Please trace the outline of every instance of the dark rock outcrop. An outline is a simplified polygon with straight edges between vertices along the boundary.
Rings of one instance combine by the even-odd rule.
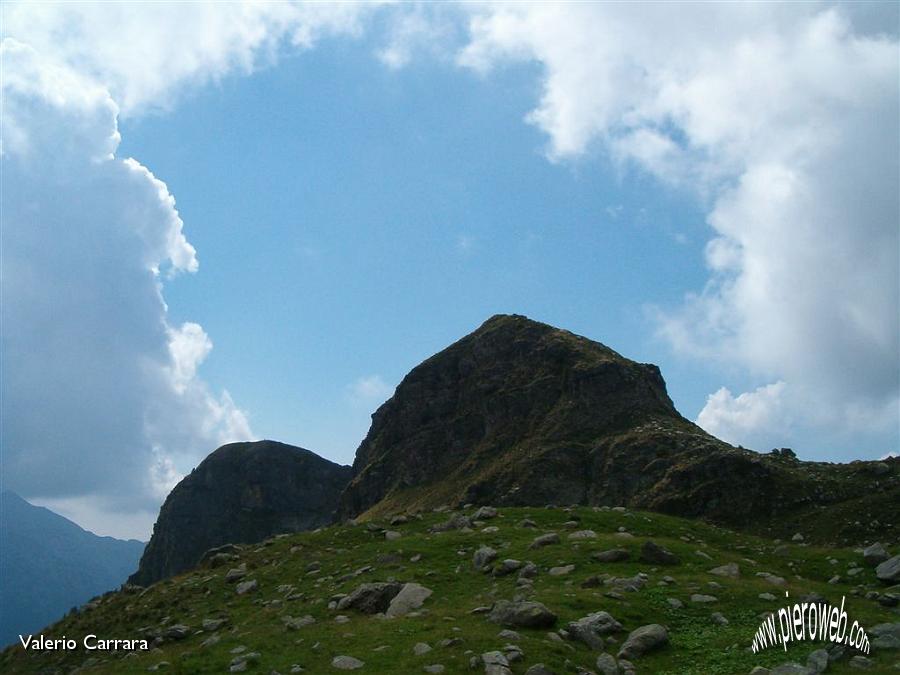
[[[272,441],[227,444],[213,452],[172,490],[163,505],[137,572],[128,581],[144,586],[194,567],[209,549],[231,543],[254,543],[280,533],[310,530],[333,522],[339,495],[351,476],[351,468],[335,464],[307,450]]]
[[[798,461],[792,453],[762,454],[731,446],[711,436],[676,412],[657,366],[634,362],[599,343],[518,315],[497,315],[469,335],[420,364],[403,379],[392,397],[374,413],[369,433],[357,450],[353,479],[341,497],[340,517],[377,516],[412,509],[464,504],[517,505],[576,504],[621,505],[707,519],[770,533],[800,525],[815,538],[844,542],[863,539],[869,531],[840,526],[877,513],[881,518],[869,518],[875,531],[898,532],[898,515],[884,516],[900,496],[900,461],[881,462],[873,481],[873,462],[838,465]]]

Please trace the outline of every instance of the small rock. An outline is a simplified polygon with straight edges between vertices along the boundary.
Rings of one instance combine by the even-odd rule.
[[[711,615],[711,619],[712,619],[714,623],[721,626],[728,625],[729,621],[721,612],[716,612]]]
[[[809,654],[806,664],[807,668],[811,671],[813,675],[817,675],[823,673],[827,670],[829,660],[828,653],[825,649],[817,649]]]
[[[864,656],[860,655],[854,655],[849,661],[848,665],[852,668],[868,670],[873,668],[875,664],[872,660]]]
[[[556,675],[553,670],[549,670],[543,663],[539,663],[531,666],[525,671],[525,675]]]
[[[735,579],[740,577],[740,569],[737,563],[732,562],[709,570],[709,573],[718,576]]]
[[[236,588],[236,594],[241,595],[257,590],[258,586],[258,582],[255,580],[250,580],[243,582],[239,583]]]
[[[641,551],[640,560],[646,563],[656,565],[679,565],[679,559],[671,551],[649,540],[643,544]]]
[[[385,613],[386,617],[396,617],[403,616],[421,607],[426,599],[432,595],[433,591],[417,583],[405,583],[399,592],[391,601]]]
[[[472,518],[474,520],[486,520],[495,518],[499,514],[496,508],[488,506],[483,506],[476,511]]]
[[[562,576],[566,575],[570,573],[575,569],[575,565],[569,564],[570,565],[559,566],[550,568],[549,572],[548,572],[550,576]]]
[[[619,668],[614,657],[608,653],[604,653],[597,657],[596,666],[599,675],[619,675]]]
[[[630,660],[640,657],[648,652],[662,647],[667,644],[669,640],[667,631],[661,624],[650,624],[641,627],[631,632],[619,651],[618,658],[624,658]]]
[[[423,671],[427,673],[441,673],[445,672],[445,667],[440,664],[432,664],[423,667]]]
[[[567,536],[569,540],[580,540],[595,539],[598,535],[592,530],[580,530],[571,533]]]
[[[532,601],[517,601],[497,600],[488,617],[490,621],[509,627],[537,628],[553,626],[557,620],[557,616],[541,603]]]
[[[677,609],[681,609],[684,605],[682,601],[676,598],[667,598],[667,602],[672,608]]]
[[[561,540],[558,534],[553,532],[536,537],[530,546],[531,549],[535,549],[554,544],[558,544]]]
[[[864,563],[870,567],[875,567],[890,558],[888,553],[881,543],[877,542],[863,549],[863,557]]]
[[[332,667],[342,670],[352,670],[361,668],[365,665],[364,662],[351,656],[344,655],[334,656],[331,663]]]
[[[895,583],[900,582],[900,555],[897,555],[879,564],[876,568],[876,575],[879,580],[886,583]]]
[[[714,596],[710,595],[700,594],[692,594],[690,597],[691,602],[698,603],[708,603],[717,602],[718,598]]]
[[[432,651],[432,647],[426,643],[420,642],[414,645],[413,649],[413,653],[418,656],[420,656]]]
[[[623,562],[629,560],[630,554],[628,550],[620,548],[616,548],[594,553],[590,556],[599,562]]]
[[[503,640],[512,641],[518,641],[521,639],[521,635],[517,632],[509,629],[504,629],[498,633],[497,637]]]
[[[386,611],[392,601],[399,593],[403,586],[396,582],[376,582],[362,584],[349,594],[341,599],[337,604],[336,608],[339,612],[348,609],[354,609],[365,614],[373,614]]]
[[[487,546],[482,546],[477,550],[473,556],[473,565],[476,570],[483,571],[487,570],[492,562],[497,558],[497,550]]]
[[[394,541],[399,540],[403,535],[398,531],[388,530],[384,532],[385,538],[388,541]]]
[[[493,575],[497,577],[505,576],[514,572],[522,568],[523,563],[520,561],[512,559],[507,559],[503,561],[493,569]]]
[[[802,534],[798,533],[794,534],[791,539],[794,542],[800,542],[804,541],[804,538]]]

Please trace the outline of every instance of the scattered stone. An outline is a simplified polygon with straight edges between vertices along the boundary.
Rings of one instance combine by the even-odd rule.
[[[900,555],[897,555],[877,565],[876,570],[876,575],[879,580],[886,583],[895,583],[900,582]]]
[[[445,672],[445,667],[440,664],[432,664],[423,667],[423,671],[427,673],[441,673]]]
[[[433,591],[417,583],[406,583],[391,601],[385,613],[387,617],[396,617],[403,616],[421,607],[425,601],[432,595]]]
[[[818,675],[825,672],[828,667],[829,659],[828,652],[824,649],[818,649],[808,654],[806,665],[813,675]]]
[[[786,662],[788,663],[781,664],[770,671],[772,675],[809,675],[809,670],[804,666],[795,662]]]
[[[493,576],[498,577],[505,576],[514,572],[522,568],[523,564],[521,561],[510,559],[503,560],[503,561],[493,569]]]
[[[873,668],[875,664],[872,660],[864,656],[860,655],[854,655],[850,660],[848,664],[851,668],[861,669],[868,670]]]
[[[700,594],[692,594],[690,597],[691,602],[698,603],[708,603],[717,602],[718,598],[714,596],[710,595]]]
[[[225,576],[225,581],[228,583],[232,583],[246,576],[247,572],[246,563],[242,563],[239,567],[230,569]]]
[[[530,667],[525,671],[525,675],[555,675],[554,671],[549,670],[543,663],[538,663]]]
[[[597,538],[597,534],[592,530],[581,530],[573,532],[568,535],[568,540],[582,540],[593,539]]]
[[[728,625],[729,621],[721,612],[715,612],[710,616],[714,623],[721,626]]]
[[[796,535],[793,535],[791,540],[794,542],[800,542],[804,541],[804,538],[802,534],[798,533],[794,534]]]
[[[776,596],[771,593],[767,592],[766,592],[758,594],[758,598],[767,601],[774,601],[777,599]]]
[[[737,563],[732,562],[709,570],[709,573],[718,576],[735,579],[740,577],[740,569]]]
[[[604,611],[600,611],[588,615],[568,624],[566,628],[566,632],[570,639],[579,641],[596,651],[602,651],[604,647],[604,642],[601,636],[621,631],[623,626],[608,613]]]
[[[498,554],[496,550],[487,546],[482,546],[477,550],[473,556],[473,565],[477,571],[487,571],[493,561],[497,558]]]
[[[539,572],[539,568],[533,562],[529,562],[524,565],[520,571],[518,576],[520,580],[525,579],[532,579],[536,578]]]
[[[667,630],[661,624],[650,624],[641,627],[631,632],[619,651],[618,656],[619,660],[623,658],[630,660],[640,657],[648,652],[665,646],[669,640]]]
[[[531,549],[537,549],[548,545],[557,544],[561,541],[559,536],[556,532],[552,532],[536,537],[530,546]]]
[[[676,598],[667,598],[667,602],[672,608],[677,609],[681,609],[684,605],[682,601]]]
[[[518,527],[523,528],[529,528],[533,529],[537,528],[537,524],[532,520],[527,518],[522,520],[518,523]]]
[[[422,642],[419,642],[414,645],[413,649],[413,653],[418,656],[420,656],[432,651],[432,647],[426,643]]]
[[[351,656],[340,655],[334,657],[331,663],[332,667],[342,670],[353,670],[361,668],[365,665],[364,662]]]
[[[401,539],[402,535],[399,531],[387,530],[384,533],[386,541],[395,541]]]
[[[509,627],[538,628],[549,627],[555,624],[557,620],[557,616],[541,603],[533,601],[516,601],[498,600],[494,605],[488,617],[490,621]]]
[[[641,551],[640,560],[646,563],[656,565],[678,565],[680,561],[672,552],[652,541],[648,540],[643,545]]]
[[[863,557],[864,563],[870,567],[875,567],[889,559],[890,557],[888,553],[881,543],[877,542],[863,549]]]
[[[190,633],[190,629],[187,625],[181,624],[175,624],[167,627],[162,633],[162,637],[168,640],[181,640],[186,638]]]
[[[548,572],[550,576],[562,576],[566,575],[570,573],[575,570],[575,565],[570,564],[568,565],[552,567]]]
[[[280,618],[288,630],[298,630],[308,625],[314,624],[317,621],[311,615],[307,615],[300,617],[293,617],[289,615],[285,615]]]
[[[402,584],[395,582],[377,582],[362,584],[338,602],[336,609],[340,611],[347,609],[354,609],[365,614],[375,614],[387,610],[392,600],[398,595],[402,588]]]
[[[343,615],[337,615],[334,619],[335,623],[342,624],[348,623],[350,620],[349,616]]]
[[[622,562],[630,560],[630,554],[628,550],[620,548],[616,548],[594,553],[590,556],[599,562]]]
[[[476,511],[472,518],[474,520],[488,520],[497,517],[498,513],[497,509],[493,507],[487,506],[483,506]]]
[[[472,521],[467,517],[461,514],[455,514],[443,523],[436,525],[431,528],[431,532],[444,532],[453,530],[470,529],[473,527]]]
[[[599,675],[619,675],[620,671],[615,659],[610,653],[603,653],[596,659],[596,667]]]
[[[243,582],[239,583],[236,588],[236,594],[241,595],[255,591],[258,587],[258,582],[255,580],[250,580]]]

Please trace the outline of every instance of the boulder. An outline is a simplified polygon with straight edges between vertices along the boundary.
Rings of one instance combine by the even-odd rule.
[[[891,584],[900,582],[900,555],[897,555],[877,565],[876,570],[876,576],[882,582]]]
[[[353,609],[365,614],[374,614],[385,611],[389,608],[391,601],[402,591],[403,585],[396,582],[363,583],[348,595],[339,600],[336,609],[340,611],[347,609]]]
[[[643,562],[654,565],[678,565],[680,561],[673,553],[664,547],[659,545],[649,540],[644,543],[641,550],[640,559]]]
[[[557,616],[541,603],[534,601],[516,601],[498,600],[494,605],[488,617],[490,621],[508,627],[515,628],[519,627],[526,628],[544,628],[553,626],[557,620]]]
[[[649,652],[665,646],[669,640],[666,628],[659,624],[649,624],[638,628],[630,633],[618,653],[618,658],[632,660],[640,657]]]
[[[396,617],[403,616],[421,607],[425,600],[431,596],[434,591],[417,583],[406,583],[392,599],[385,613],[386,617]]]

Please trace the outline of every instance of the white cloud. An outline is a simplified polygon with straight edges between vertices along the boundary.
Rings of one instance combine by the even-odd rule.
[[[738,365],[756,378],[788,384],[773,403],[794,411],[794,425],[896,436],[900,406],[900,320],[898,214],[898,73],[897,6],[886,3],[865,8],[808,3],[713,3],[654,5],[607,3],[573,4],[481,4],[473,9],[470,40],[460,54],[458,63],[484,73],[507,62],[530,61],[543,67],[542,98],[527,119],[549,135],[548,156],[556,162],[599,150],[681,187],[691,187],[710,208],[711,239],[706,250],[710,281],[681,307],[657,312],[661,333],[681,352]],[[761,401],[759,389],[743,401]]]
[[[222,441],[247,439],[251,433],[245,417],[226,392],[214,395],[196,371],[213,346],[199,325],[170,326],[161,290],[165,277],[197,270],[197,259],[167,187],[136,161],[117,159],[117,107],[107,91],[61,64],[48,60],[29,46],[8,38],[2,43],[4,112],[2,134],[5,141],[2,155],[4,186],[2,268],[3,374],[2,391],[3,486],[87,514],[102,534],[104,517],[110,532],[143,521],[182,473]]]
[[[373,375],[360,377],[347,387],[348,396],[353,403],[369,406],[373,404],[379,404],[383,402],[392,395],[393,391],[392,387],[386,383],[380,375]]]
[[[3,7],[4,35],[14,37],[59,62],[68,64],[82,75],[105,86],[126,115],[138,114],[150,107],[168,109],[182,89],[217,81],[232,73],[246,73],[275,62],[281,49],[309,49],[321,38],[334,35],[356,35],[361,31],[361,19],[376,10],[379,3],[218,2],[161,3],[107,3],[85,2],[58,3],[5,2]]]
[[[756,389],[752,392],[743,393],[735,398],[727,388],[721,388],[709,397],[697,420],[698,424],[708,432],[726,441],[736,445],[741,444],[757,450],[767,450],[778,442],[773,443],[772,439],[786,438],[791,419],[784,405],[784,398],[786,386],[785,382],[777,382]]]

